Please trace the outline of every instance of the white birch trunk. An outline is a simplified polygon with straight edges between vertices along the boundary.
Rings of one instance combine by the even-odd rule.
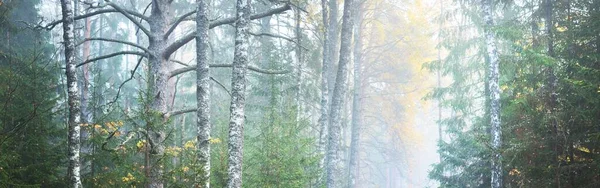
[[[229,156],[227,188],[238,188],[242,187],[242,173],[243,151],[243,129],[245,117],[244,112],[246,93],[245,95],[246,85],[246,76],[248,61],[249,33],[248,35],[250,17],[251,5],[250,7],[251,0],[237,0],[236,5],[235,38],[234,61],[233,60],[232,75],[231,104],[230,109],[229,139],[228,150]]]
[[[341,170],[341,149],[340,151],[341,139],[342,109],[345,96],[347,80],[348,64],[350,60],[351,50],[351,44],[353,24],[352,11],[353,13],[353,0],[346,0],[344,3],[343,19],[342,24],[340,52],[338,68],[335,85],[334,87],[331,106],[330,119],[327,155],[326,164],[327,162],[327,187],[332,188],[342,187],[341,179],[344,173]]]
[[[297,103],[296,116],[296,125],[298,126],[299,123],[301,119],[302,111],[303,107],[302,106],[302,67],[303,61],[302,56],[302,52],[301,37],[302,37],[300,25],[301,19],[301,15],[300,10],[296,9],[295,14],[296,12],[296,24],[295,28],[296,40],[297,46],[295,50],[296,50],[297,66],[297,70],[296,81],[298,85],[296,96]]]
[[[356,24],[354,28],[354,75],[354,82],[353,103],[352,107],[351,140],[350,148],[349,167],[348,166],[349,176],[348,180],[349,182],[349,188],[353,188],[357,186],[358,177],[359,173],[359,167],[358,162],[360,157],[359,152],[360,134],[362,123],[362,76],[361,78],[362,72],[362,39],[361,41],[362,34],[361,30],[362,22],[362,10],[361,5],[356,5],[356,14],[355,18]]]
[[[502,167],[500,150],[502,143],[501,139],[502,133],[501,134],[500,107],[500,98],[499,75],[499,59],[497,54],[497,50],[495,42],[495,36],[492,30],[491,30],[494,25],[492,8],[493,4],[493,0],[483,0],[483,16],[485,24],[485,40],[487,52],[489,59],[489,75],[488,82],[489,80],[490,104],[491,138],[492,153],[491,187],[496,188],[502,187]]]
[[[210,184],[209,178],[210,176],[210,143],[209,145],[211,127],[210,122],[210,75],[208,57],[209,40],[208,35],[209,26],[208,13],[208,7],[207,0],[196,0],[197,4],[196,23],[196,29],[197,33],[196,38],[196,57],[197,67],[196,74],[197,78],[196,81],[197,87],[196,91],[197,105],[197,133],[198,155],[197,155],[200,167],[200,171],[196,177],[196,181],[199,187],[209,188]]]
[[[319,169],[324,169],[325,160],[326,143],[328,128],[329,102],[329,88],[328,77],[330,70],[331,64],[330,60],[330,56],[329,31],[329,26],[327,26],[328,17],[327,8],[327,0],[321,0],[322,14],[323,22],[325,29],[323,32],[323,57],[322,61],[321,82],[321,102],[320,117],[318,121],[320,130],[319,133],[318,152],[322,156],[319,161]],[[322,172],[317,178],[316,186],[319,187],[323,184],[323,180],[325,176]]]
[[[76,54],[74,43],[74,14],[72,1],[65,0],[61,0],[62,15],[63,21],[63,42],[65,46],[65,59],[68,94],[69,115],[68,122],[68,162],[68,185],[73,188],[77,188],[82,187],[80,172],[80,124],[81,119],[80,108],[80,99],[77,81],[76,66],[75,58]]]

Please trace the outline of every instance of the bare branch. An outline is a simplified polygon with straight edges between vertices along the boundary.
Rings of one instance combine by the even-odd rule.
[[[116,102],[119,96],[123,86],[128,82],[133,79],[136,71],[139,67],[142,61],[143,57],[140,57],[135,67],[131,72],[131,76],[120,84],[120,86],[118,87],[116,96],[109,102],[105,105],[109,105]]]
[[[184,45],[191,41],[191,40],[195,39],[196,31],[194,31],[190,33],[175,41],[168,46],[165,50],[164,57],[167,58],[173,53]],[[288,10],[291,8],[289,4],[285,4],[281,6],[261,13],[257,13],[250,16],[250,20],[258,19],[276,14],[278,14]],[[231,18],[227,18],[211,22],[209,26],[209,29],[211,29],[218,26],[227,24],[231,24],[235,22],[235,17],[229,17]]]
[[[169,117],[180,115],[182,114],[196,112],[197,110],[197,108],[188,108],[190,109],[186,109],[170,112],[172,113],[168,113],[164,116]]]
[[[248,66],[248,70],[250,70],[257,73],[268,74],[286,74],[292,71],[287,70],[266,70],[262,69],[252,66]],[[190,71],[195,71],[197,67],[193,66],[189,66],[191,67],[186,67],[178,69],[173,70],[171,73],[170,78]],[[214,68],[223,68],[232,67],[232,64],[210,64],[209,67]]]
[[[249,32],[250,35],[258,37],[264,37],[262,36],[277,38],[285,40],[293,43],[297,45],[306,50],[308,50],[309,49],[301,45],[295,40],[291,38],[285,36],[269,33],[257,33]]]
[[[133,133],[135,133],[139,134],[139,132],[137,131],[129,131],[125,140],[122,141],[119,145],[114,148],[107,148],[108,141],[118,132],[119,132],[119,129],[116,130],[110,134],[108,138],[104,141],[101,147],[103,150],[107,151],[116,152],[119,148],[123,146],[132,139],[134,135]]]
[[[182,63],[184,62],[177,60],[171,59],[168,61],[174,62],[181,65],[188,67],[190,67],[190,65],[186,63]]]
[[[168,38],[171,33],[175,30],[178,25],[188,17],[196,13],[196,10],[189,12],[181,16],[176,20],[165,34],[163,38],[166,39]]]
[[[296,41],[288,37],[280,35],[268,33],[257,33],[249,32],[249,34],[255,36],[259,37],[266,36],[270,37],[283,39],[290,42],[295,43],[296,43]]]
[[[151,32],[140,23],[142,22],[137,21],[132,15],[119,6],[107,0],[107,4],[112,7],[118,11],[132,22],[141,30],[150,38],[152,38]]]
[[[87,41],[103,41],[112,42],[129,45],[135,47],[136,47],[150,54],[148,49],[146,48],[131,42],[123,41],[114,39],[102,38],[85,38],[85,39],[76,45],[78,46],[80,45]]]
[[[89,59],[77,65],[76,67],[79,67],[86,64],[94,62],[100,60],[109,58],[120,55],[126,55],[128,54],[133,55],[137,55],[142,57],[146,57],[149,56],[145,53],[137,51],[122,51],[118,52],[101,56],[95,58]]]
[[[230,98],[231,96],[231,92],[221,83],[214,78],[212,77],[209,78],[214,81],[216,83],[229,94]]]
[[[116,9],[102,9],[96,11],[81,15],[77,16],[75,16],[74,20],[79,20],[83,19],[97,15],[107,13],[122,13]],[[52,30],[56,25],[60,24],[65,20],[58,20],[50,23],[45,26],[41,26],[41,25],[36,28],[39,28],[48,30]],[[149,18],[135,11],[122,9],[122,11],[124,11],[129,14],[142,19],[143,20],[147,21],[150,19]]]

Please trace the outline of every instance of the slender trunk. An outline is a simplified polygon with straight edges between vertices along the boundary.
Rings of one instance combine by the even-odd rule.
[[[199,187],[209,188],[210,184],[209,178],[210,176],[210,145],[209,145],[211,125],[210,124],[210,75],[208,57],[209,40],[208,35],[209,28],[208,11],[208,5],[207,0],[196,0],[197,4],[196,23],[196,29],[197,33],[196,38],[196,60],[197,64],[196,77],[197,75],[196,84],[197,114],[197,129],[198,159],[200,167],[200,171],[195,179]]]
[[[323,31],[323,53],[321,77],[321,102],[320,117],[318,121],[319,127],[318,152],[322,156],[319,161],[319,169],[324,169],[325,157],[326,143],[328,122],[329,108],[329,90],[328,77],[330,70],[330,66],[331,62],[329,57],[330,55],[329,47],[330,49],[329,38],[329,27],[327,23],[328,19],[327,6],[326,4],[327,0],[321,0],[323,24],[325,28]],[[325,173],[321,173],[318,177],[316,182],[316,186],[318,187],[322,186],[323,182],[322,181]]]
[[[562,153],[559,149],[560,146],[559,141],[559,132],[557,122],[555,117],[551,117],[555,115],[557,95],[556,91],[557,83],[556,75],[554,73],[553,67],[549,66],[547,70],[548,79],[547,77],[548,93],[550,94],[548,104],[548,114],[551,118],[551,126],[553,130],[554,138],[554,142],[553,147],[556,158],[555,175],[555,183],[557,187],[561,187],[561,176],[560,167],[561,161],[559,157]],[[554,57],[555,55],[554,51],[553,36],[552,29],[553,31],[553,5],[552,0],[544,0],[545,8],[545,23],[547,35],[547,48],[549,57]]]
[[[360,135],[362,123],[362,60],[362,33],[361,29],[362,23],[362,3],[361,3],[356,6],[356,14],[355,18],[356,24],[354,28],[354,86],[352,110],[351,137],[349,167],[348,169],[349,173],[349,188],[357,187],[360,167],[357,165],[360,158],[359,150],[360,146]]]
[[[302,93],[302,67],[303,63],[302,54],[302,50],[301,39],[302,35],[300,26],[301,18],[301,14],[300,10],[296,10],[295,13],[296,19],[296,23],[295,30],[297,47],[296,48],[296,53],[297,69],[296,82],[298,85],[296,96],[297,103],[296,110],[296,122],[297,126],[301,119],[302,105],[302,99],[301,101]]]
[[[328,51],[328,55],[330,66],[327,74],[329,94],[332,95],[336,79],[336,72],[335,74],[336,67],[335,63],[337,58],[337,53],[339,37],[339,32],[338,11],[338,7],[337,0],[329,0],[328,4],[329,10],[327,32],[328,32],[327,36],[329,41],[329,45],[327,49]],[[330,101],[332,96],[328,96]]]
[[[240,188],[242,185],[242,172],[243,150],[243,129],[245,118],[244,111],[246,95],[245,93],[246,87],[246,75],[248,63],[248,56],[249,34],[248,35],[251,7],[251,0],[237,0],[236,4],[235,39],[235,43],[234,58],[232,72],[231,102],[230,111],[229,138],[228,150],[229,154],[228,177],[227,187],[232,188]]]
[[[68,148],[69,146],[68,154],[69,158],[68,171],[68,186],[75,188],[82,187],[80,175],[80,163],[79,159],[80,143],[80,103],[78,87],[77,83],[76,64],[75,60],[76,52],[73,39],[75,35],[74,28],[74,15],[72,1],[65,0],[61,0],[62,15],[63,21],[63,42],[65,46],[65,59],[68,94],[69,115],[68,122]]]
[[[332,99],[329,130],[327,160],[327,187],[342,187],[341,176],[342,178],[341,165],[341,153],[340,149],[341,141],[341,126],[343,101],[345,97],[348,66],[350,60],[353,23],[352,13],[353,11],[353,0],[345,0],[344,5],[342,28],[341,35],[340,54],[337,74]]]
[[[89,64],[82,65],[83,78],[80,82],[82,87],[81,88],[81,108],[82,124],[87,124],[93,122],[93,114],[89,107],[89,91],[90,81]],[[91,154],[91,144],[93,143],[88,142],[90,136],[90,132],[85,129],[81,129],[81,139],[82,145],[81,152],[83,156],[87,156]],[[89,59],[90,55],[90,41],[85,41],[83,44],[82,57],[82,61]],[[90,38],[91,34],[91,21],[89,17],[85,19],[84,38]],[[82,163],[83,169],[87,169],[86,167],[92,163],[84,157]],[[82,172],[87,174],[87,171]]]
[[[441,88],[441,73],[442,69],[441,50],[442,49],[441,42],[442,44],[441,38],[443,19],[440,20],[440,21],[438,33],[438,44],[439,46],[437,52],[438,65],[437,74],[437,88]],[[443,143],[443,133],[441,120],[442,118],[442,99],[438,99],[438,116],[437,120],[438,128],[438,147],[441,147]],[[443,2],[444,1],[440,0],[440,17],[443,17],[444,11]],[[441,164],[443,160],[442,155],[439,155],[439,160],[440,164]],[[441,169],[443,175],[443,168],[442,170]]]
[[[501,137],[502,135],[500,115],[500,98],[499,75],[499,61],[495,41],[495,35],[491,28],[494,26],[493,15],[493,0],[483,0],[483,15],[485,26],[485,41],[487,53],[489,60],[489,79],[488,77],[490,96],[489,95],[490,103],[490,111],[492,152],[491,181],[491,187],[496,188],[502,187],[502,166],[500,149],[502,144]]]

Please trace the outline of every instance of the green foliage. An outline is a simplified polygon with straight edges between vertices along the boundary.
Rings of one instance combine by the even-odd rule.
[[[503,136],[504,144],[502,148],[505,187],[595,187],[600,185],[591,179],[598,176],[598,131],[597,126],[600,121],[599,94],[600,76],[599,58],[600,48],[600,28],[594,20],[600,16],[600,2],[576,1],[554,2],[552,36],[540,29],[545,22],[545,6],[538,1],[527,1],[519,3],[507,4],[502,16],[497,16],[498,26],[494,29],[497,35],[501,58],[501,99]],[[450,53],[441,66],[436,63],[432,63],[426,67],[435,70],[440,67],[444,73],[452,77],[453,82],[449,87],[437,88],[428,98],[440,100],[444,106],[453,111],[453,116],[441,122],[449,138],[447,143],[440,143],[439,150],[443,160],[430,173],[430,177],[439,181],[442,187],[489,187],[489,157],[487,123],[485,113],[474,116],[468,116],[473,104],[468,101],[479,95],[486,96],[484,91],[479,90],[474,95],[464,82],[484,80],[484,77],[470,76],[473,61],[466,64],[460,62],[471,55],[462,48],[469,41],[461,37],[453,37],[446,40],[445,47],[450,49]],[[548,42],[553,42],[554,54],[548,52]],[[516,16],[533,14],[529,17]],[[532,11],[531,6],[539,7]],[[483,70],[477,67],[478,73]],[[475,105],[486,108],[481,104]]]
[[[0,109],[0,187],[65,187],[62,174],[65,170],[62,166],[66,161],[65,135],[61,134],[65,129],[63,120],[56,117],[61,109],[57,108],[57,90],[61,87],[57,86],[57,77],[59,70],[50,58],[50,49],[46,42],[44,33],[26,28],[24,24],[17,21],[36,22],[37,14],[35,7],[39,1],[10,1],[0,6],[0,32],[2,36],[0,48]]]
[[[314,156],[314,139],[305,136],[307,123],[303,122],[297,124],[295,116],[291,116],[283,117],[278,114],[264,114],[263,123],[258,125],[258,129],[255,135],[249,135],[248,142],[245,155],[246,159],[244,163],[244,187],[304,187],[309,186],[311,182],[318,174],[318,156]],[[293,112],[295,109],[288,107],[286,111]]]

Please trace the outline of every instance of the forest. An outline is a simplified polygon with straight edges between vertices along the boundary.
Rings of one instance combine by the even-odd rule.
[[[556,187],[561,188],[600,187],[600,0],[0,0],[0,187],[147,187],[151,188],[174,187],[269,187],[364,188],[431,187],[459,188],[468,187]]]

